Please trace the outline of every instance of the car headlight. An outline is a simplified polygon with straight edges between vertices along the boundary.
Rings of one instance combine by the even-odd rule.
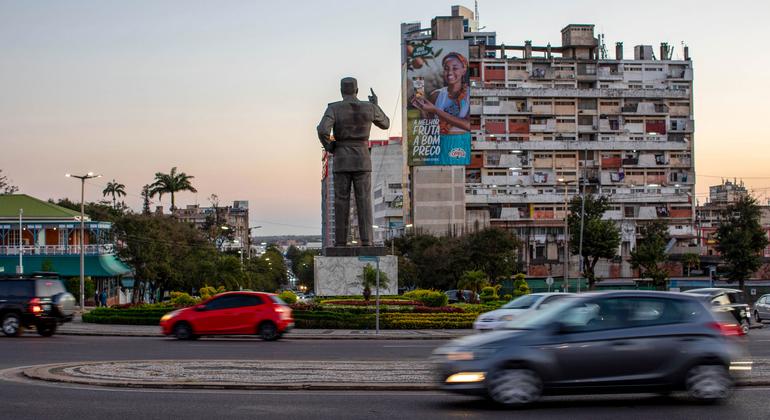
[[[510,321],[515,317],[511,314],[507,314],[509,315],[504,315],[498,319],[501,321]]]
[[[446,354],[446,358],[451,361],[467,361],[483,359],[489,357],[493,354],[499,349],[495,348],[478,348],[471,351],[453,351]]]
[[[174,317],[176,313],[172,312],[163,315],[160,320],[162,322],[166,321]]]

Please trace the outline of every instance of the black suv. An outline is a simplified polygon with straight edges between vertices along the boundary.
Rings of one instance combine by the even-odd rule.
[[[738,289],[722,288],[702,288],[700,289],[693,289],[685,291],[684,293],[707,296],[711,303],[713,311],[730,313],[741,326],[745,334],[749,334],[751,309],[747,302],[744,292]]]
[[[75,302],[74,296],[66,291],[62,282],[59,278],[30,276],[0,277],[0,327],[6,336],[19,336],[25,327],[35,326],[38,333],[42,336],[52,336],[55,332],[58,325],[71,320],[74,314]]]

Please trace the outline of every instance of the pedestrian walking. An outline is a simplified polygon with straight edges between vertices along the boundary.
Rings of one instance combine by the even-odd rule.
[[[101,300],[101,306],[106,307],[107,305],[107,290],[105,289],[103,289],[100,296]]]

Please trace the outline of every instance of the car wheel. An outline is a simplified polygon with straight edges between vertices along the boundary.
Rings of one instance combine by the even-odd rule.
[[[2,327],[3,333],[7,336],[12,337],[16,337],[20,335],[23,331],[23,327],[21,324],[21,319],[19,315],[15,313],[7,313],[2,319]]]
[[[268,341],[272,341],[277,340],[280,336],[277,327],[274,323],[270,322],[263,322],[258,329],[258,334],[263,340]]]
[[[761,323],[762,321],[758,313],[758,311],[754,311],[754,318],[757,323]]]
[[[750,328],[749,320],[747,319],[745,319],[741,321],[741,329],[742,329],[744,334],[749,334]]]
[[[173,334],[177,339],[182,340],[190,340],[194,338],[194,335],[191,327],[188,323],[184,322],[180,322],[175,325],[173,330]]]
[[[493,372],[487,380],[487,385],[489,397],[495,402],[505,406],[520,406],[532,403],[539,399],[542,393],[542,381],[537,373],[529,369],[523,369],[516,368],[512,369],[505,369]]]
[[[54,335],[57,329],[57,325],[54,323],[50,323],[46,324],[40,324],[36,327],[38,335],[45,337],[49,337]]]
[[[686,377],[686,388],[689,395],[696,400],[704,402],[716,402],[727,398],[731,393],[733,382],[726,367],[721,365],[698,365],[689,370]]]

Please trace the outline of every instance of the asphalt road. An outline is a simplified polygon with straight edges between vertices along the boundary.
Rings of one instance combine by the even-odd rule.
[[[533,407],[516,411],[499,409],[481,399],[449,395],[437,392],[289,392],[267,391],[242,392],[238,391],[171,391],[75,388],[52,385],[29,385],[22,383],[0,382],[0,393],[2,400],[0,419],[87,419],[124,418],[149,419],[247,419],[397,419],[502,418],[533,419],[650,419],[661,418],[684,419],[766,419],[770,404],[766,401],[770,388],[739,389],[725,405],[711,406],[696,405],[680,397],[657,397],[646,395],[556,398],[546,398]]]
[[[0,419],[83,418],[102,418],[118,415],[125,418],[249,418],[334,419],[359,418],[495,418],[510,417],[513,413],[496,409],[483,400],[434,392],[384,392],[195,391],[111,389],[38,383],[20,379],[0,380],[1,409]],[[133,337],[58,336],[43,338],[33,334],[15,339],[0,337],[0,369],[46,363],[104,360],[157,359],[229,359],[296,360],[298,365],[320,360],[425,360],[441,340],[284,340],[267,343],[256,339],[204,339],[193,342],[182,342],[167,338]],[[536,406],[515,413],[516,418],[606,418],[643,419],[663,417],[689,419],[723,418],[736,419],[764,419],[770,417],[770,388],[745,388],[737,390],[735,396],[725,405],[707,407],[693,404],[681,397],[663,398],[649,395],[547,398]],[[754,357],[770,357],[770,328],[751,330],[749,348]]]

